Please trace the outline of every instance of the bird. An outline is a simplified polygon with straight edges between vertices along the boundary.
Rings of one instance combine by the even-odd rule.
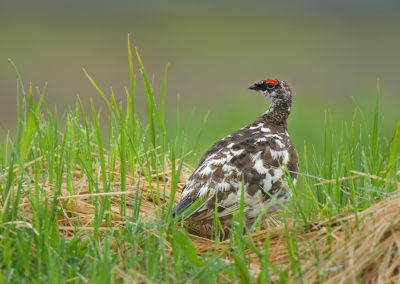
[[[241,196],[244,196],[243,203],[244,220],[247,229],[253,225],[262,211],[268,215],[280,209],[282,204],[286,204],[294,194],[289,186],[287,170],[290,176],[291,183],[296,184],[298,168],[298,154],[288,132],[287,120],[291,112],[292,102],[292,92],[288,85],[285,81],[270,78],[253,84],[247,89],[257,91],[266,97],[269,102],[269,108],[253,122],[218,141],[203,155],[197,167],[187,181],[182,190],[180,202],[174,206],[172,214],[176,219],[179,215],[190,223],[195,232],[207,237],[212,237],[214,233],[215,209],[222,228],[222,235],[228,235],[232,225],[234,213],[239,210]],[[181,216],[190,209],[192,204],[199,204],[197,208],[184,216]]]

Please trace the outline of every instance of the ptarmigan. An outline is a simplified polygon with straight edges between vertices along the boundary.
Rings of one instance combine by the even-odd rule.
[[[280,209],[280,204],[288,202],[292,194],[289,188],[284,172],[286,167],[290,173],[292,181],[296,183],[298,167],[298,155],[289,135],[287,127],[287,119],[291,111],[292,98],[291,91],[286,82],[275,79],[267,79],[251,85],[249,89],[259,91],[270,101],[269,109],[252,123],[238,130],[219,141],[206,152],[200,161],[198,166],[189,179],[183,189],[180,203],[173,208],[173,216],[179,215],[198,199],[209,200],[187,219],[197,231],[206,236],[213,236],[215,203],[217,199],[218,216],[225,233],[229,231],[232,221],[233,213],[239,209],[242,186],[242,180],[244,185],[244,212],[246,225],[249,229],[259,215],[262,209],[268,214]]]

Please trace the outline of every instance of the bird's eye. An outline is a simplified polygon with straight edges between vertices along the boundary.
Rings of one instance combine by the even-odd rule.
[[[275,86],[275,84],[270,82],[271,83],[267,83],[266,85],[268,89],[273,89]]]

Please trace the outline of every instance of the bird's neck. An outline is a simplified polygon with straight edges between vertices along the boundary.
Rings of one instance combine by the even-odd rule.
[[[289,115],[291,111],[291,107],[292,103],[291,98],[286,100],[282,99],[274,99],[272,100],[268,109],[262,116],[264,119],[275,124],[281,125],[285,125],[286,127],[286,122]]]

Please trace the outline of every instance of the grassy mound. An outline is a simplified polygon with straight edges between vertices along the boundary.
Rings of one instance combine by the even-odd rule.
[[[317,282],[323,280],[328,283],[370,281],[380,283],[396,283],[400,273],[400,182],[391,181],[399,189],[389,198],[379,202],[359,213],[317,220],[305,226],[298,225],[292,218],[287,218],[284,224],[264,225],[262,229],[240,238],[218,242],[188,233],[189,245],[198,256],[215,254],[235,266],[235,242],[245,242],[244,254],[247,260],[247,271],[241,280],[254,281],[264,273],[262,268],[275,267],[288,272],[294,261],[301,264],[300,270],[304,272],[297,280],[309,282]],[[58,200],[57,208],[61,212],[56,225],[63,238],[70,240],[87,238],[95,223],[96,218],[94,202],[106,202],[96,198],[107,197],[110,206],[105,215],[111,216],[108,224],[104,221],[97,227],[97,231],[122,230],[131,220],[121,215],[121,195],[126,196],[126,216],[135,216],[144,220],[156,222],[170,202],[169,197],[172,191],[171,182],[172,164],[168,161],[164,172],[152,174],[150,183],[144,175],[126,176],[127,184],[126,191],[118,191],[122,179],[117,172],[109,192],[104,192],[101,188],[99,193],[89,193],[89,179],[85,176],[81,176],[81,171],[77,169],[73,172],[73,182],[75,186],[75,194],[71,195],[67,189],[66,182],[62,184]],[[26,221],[13,222],[17,227],[27,227],[34,230],[32,224],[34,220],[32,204],[29,199],[29,195],[22,193],[20,198],[18,215]],[[40,198],[42,206],[47,201],[50,208],[55,193],[49,183],[42,183],[41,191],[32,193]],[[175,201],[179,200],[179,195],[191,171],[190,166],[184,166],[177,184],[176,197]],[[159,176],[163,177],[166,189],[164,198],[156,195],[151,189],[156,188]],[[174,262],[174,247],[167,246],[166,251],[170,263]],[[260,252],[264,251],[268,247],[268,265],[261,262]],[[33,175],[33,161],[24,166],[25,171]],[[282,279],[282,275],[272,274],[269,279],[276,282]],[[368,175],[359,173],[342,179],[353,179]],[[24,193],[35,186],[23,183]],[[317,251],[319,262],[314,258]],[[134,280],[126,276],[125,280]],[[377,176],[371,177],[375,179],[381,179]],[[120,166],[117,161],[116,170]],[[95,173],[100,169],[93,169]],[[167,232],[164,237],[168,239]],[[225,280],[231,279],[225,276]]]

